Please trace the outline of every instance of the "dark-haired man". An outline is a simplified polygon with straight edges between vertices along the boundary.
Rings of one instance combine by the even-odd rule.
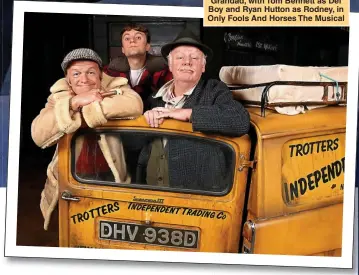
[[[147,99],[149,95],[155,92],[167,82],[172,79],[172,74],[169,70],[164,58],[160,56],[155,56],[148,53],[150,49],[151,36],[149,30],[144,26],[133,23],[124,27],[121,32],[122,50],[123,56],[116,58],[110,62],[110,64],[103,69],[105,73],[111,76],[119,76],[127,78],[132,89],[136,91],[141,97],[145,105],[145,109],[147,109]]]

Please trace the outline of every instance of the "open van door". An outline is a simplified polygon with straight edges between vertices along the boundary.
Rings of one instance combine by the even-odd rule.
[[[59,198],[60,246],[77,247],[195,251],[218,252],[238,252],[247,180],[248,170],[243,168],[249,158],[250,142],[248,135],[237,138],[204,135],[193,131],[191,123],[167,120],[158,128],[148,128],[144,117],[133,120],[122,120],[110,121],[103,127],[96,129],[82,128],[74,134],[63,137],[59,145],[59,171],[60,187]],[[90,163],[94,158],[103,166],[97,165],[95,170],[85,171],[80,169],[79,160]],[[123,155],[127,176],[113,173],[114,166],[118,167],[119,155]],[[112,161],[110,165],[106,158],[106,149],[111,150]],[[99,142],[87,142],[86,158],[82,152],[86,139]],[[101,143],[101,139],[106,139],[108,147]],[[152,149],[148,151],[148,144],[152,144]],[[166,145],[172,149],[167,150]]]

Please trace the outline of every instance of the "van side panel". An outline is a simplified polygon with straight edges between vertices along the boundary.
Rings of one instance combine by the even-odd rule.
[[[250,200],[248,204],[249,210],[255,216],[259,219],[265,219],[313,209],[343,202],[344,184],[345,156],[345,132],[339,131],[321,132],[287,136],[270,139],[263,139],[258,144],[257,165],[252,177]],[[337,150],[331,151],[321,152],[304,156],[290,157],[292,145],[313,143],[323,140],[328,140],[333,141],[338,140],[337,145]],[[336,148],[332,143],[332,149]]]
[[[252,124],[255,128],[258,141],[255,155],[256,167],[252,170],[248,208],[248,213],[245,219],[248,223],[245,231],[242,250],[246,253],[263,254],[304,255],[341,256],[342,238],[343,201],[345,170],[345,138],[346,108],[326,107],[293,117],[278,114],[274,112],[268,111],[266,117],[260,117],[254,110],[251,114]],[[248,224],[253,232],[248,234]]]
[[[342,219],[343,203],[313,210],[276,218],[254,221],[255,225],[255,237],[253,253],[258,254],[271,254],[294,255],[304,255],[323,254],[323,251],[330,251],[340,249],[342,245]],[[340,254],[338,251],[333,254]]]

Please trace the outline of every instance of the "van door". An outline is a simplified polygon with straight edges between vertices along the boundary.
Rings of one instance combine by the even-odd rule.
[[[329,132],[303,133],[299,135],[290,135],[261,140],[262,147],[257,149],[257,157],[261,159],[252,177],[251,192],[248,207],[248,215],[243,230],[244,242],[242,248],[243,252],[259,254],[308,255],[320,255],[341,256],[342,232],[345,148],[345,133],[341,128]]]
[[[59,160],[60,182],[59,204],[60,232],[60,245],[70,247],[114,248],[131,249],[171,250],[226,252],[238,252],[245,191],[247,180],[247,169],[238,169],[243,160],[249,158],[250,142],[248,136],[237,138],[226,138],[193,133],[191,125],[187,123],[167,121],[161,129],[146,128],[144,123],[135,120],[131,122],[121,121],[112,122],[101,129],[81,129],[75,134],[63,138],[60,143]]]

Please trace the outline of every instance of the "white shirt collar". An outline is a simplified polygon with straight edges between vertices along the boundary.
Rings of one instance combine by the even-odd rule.
[[[153,97],[153,98],[157,98],[162,97],[162,98],[168,93],[173,91],[174,80],[172,79],[162,86],[158,91]],[[188,90],[188,91],[183,94],[184,96],[188,96],[192,94],[194,90],[197,85],[197,84],[192,88]]]

